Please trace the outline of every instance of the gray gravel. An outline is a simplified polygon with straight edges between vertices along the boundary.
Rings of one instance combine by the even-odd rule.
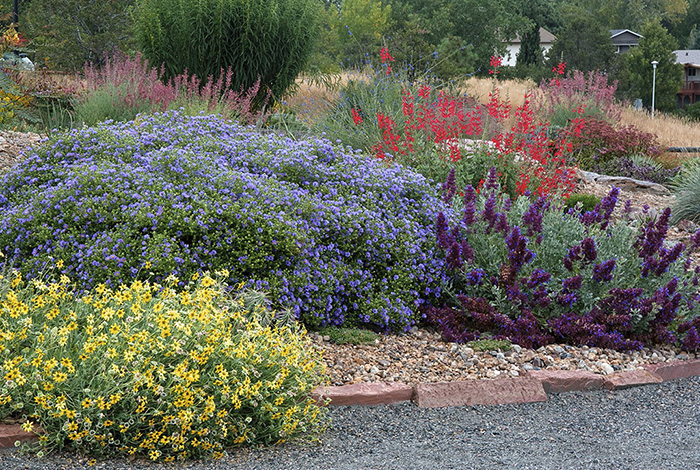
[[[286,445],[270,449],[233,452],[221,460],[206,463],[196,462],[176,466],[154,465],[147,462],[108,461],[89,467],[84,459],[67,456],[53,456],[43,460],[22,456],[15,450],[0,451],[0,470],[105,468],[112,469],[149,469],[153,468],[274,470],[319,469],[347,470],[370,469],[536,469],[700,469],[700,377],[618,391],[577,392],[550,396],[546,403],[486,407],[482,406],[439,409],[420,409],[412,404],[371,407],[339,407],[331,409],[332,425],[319,446]]]

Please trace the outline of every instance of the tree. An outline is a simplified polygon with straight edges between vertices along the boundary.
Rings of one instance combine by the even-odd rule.
[[[653,72],[652,61],[657,61],[655,101],[656,107],[661,110],[673,110],[676,106],[676,94],[682,85],[682,74],[683,66],[676,63],[676,58],[672,51],[677,50],[677,42],[659,22],[652,21],[645,24],[640,32],[643,36],[638,45],[627,55],[626,59],[631,89],[634,96],[641,98],[647,107],[651,106],[653,82]]]
[[[32,45],[36,50],[36,60],[42,61],[46,58],[51,66],[68,71],[80,70],[86,62],[101,64],[106,54],[118,49],[127,49],[131,43],[132,34],[130,12],[135,0],[104,0],[97,2],[93,0],[32,0],[25,13],[20,19],[20,28],[32,41]]]
[[[535,22],[533,28],[523,35],[520,49],[517,55],[517,65],[520,66],[531,66],[529,65],[539,66],[543,64],[544,58],[540,44],[540,27],[539,23]]]
[[[347,66],[356,67],[361,66],[366,60],[366,54],[376,54],[380,47],[382,39],[392,25],[391,5],[382,5],[382,1],[368,0],[343,0],[339,9],[332,19],[330,26],[335,48],[335,52],[337,59]]]
[[[562,8],[561,15],[563,27],[556,31],[556,39],[548,54],[551,65],[561,62],[565,62],[569,70],[575,69],[583,71],[599,70],[608,71],[613,67],[616,57],[615,49],[611,42],[609,30],[599,22],[597,17],[589,11],[580,7],[571,6]]]

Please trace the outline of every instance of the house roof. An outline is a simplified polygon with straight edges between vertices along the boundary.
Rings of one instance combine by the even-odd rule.
[[[614,38],[626,32],[627,32],[640,38],[644,37],[640,34],[635,32],[628,29],[611,29],[610,32],[611,36],[609,37]]]
[[[553,43],[556,38],[552,33],[541,27],[540,28],[540,44],[547,43]],[[513,44],[517,44],[523,41],[518,33],[515,38],[509,41],[504,41]]]
[[[678,63],[686,65],[690,65],[694,67],[700,67],[700,50],[677,50],[673,51],[676,56],[676,63]]]

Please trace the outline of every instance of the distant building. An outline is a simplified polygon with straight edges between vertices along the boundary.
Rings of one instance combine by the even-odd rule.
[[[626,29],[614,29],[610,30],[611,40],[616,49],[616,53],[626,53],[632,48],[638,46],[639,39],[643,37],[642,35],[633,31]]]
[[[676,56],[676,63],[684,65],[684,77],[682,89],[677,93],[678,105],[681,109],[688,105],[700,102],[700,50],[677,50],[673,52]]]
[[[515,38],[509,41],[503,41],[507,43],[507,50],[506,54],[503,58],[503,66],[516,66],[517,56],[520,50],[522,39],[518,34]],[[551,48],[556,37],[544,28],[540,28],[540,46],[543,50],[545,57],[550,48]]]

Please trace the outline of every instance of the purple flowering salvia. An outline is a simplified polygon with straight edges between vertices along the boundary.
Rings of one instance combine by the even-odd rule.
[[[682,341],[682,347],[685,351],[692,352],[697,351],[700,347],[700,335],[695,327],[691,327],[687,332],[685,336]]]
[[[593,280],[597,282],[610,282],[613,278],[613,272],[616,266],[616,262],[614,258],[601,263],[593,265]]]
[[[503,204],[503,210],[504,212],[508,212],[511,210],[512,206],[512,201],[509,196],[506,195]]]
[[[439,246],[444,249],[448,249],[454,241],[450,236],[448,232],[449,228],[445,214],[441,211],[438,215],[436,223],[436,233]]]
[[[492,192],[488,198],[485,203],[484,209],[482,212],[482,217],[488,224],[486,231],[488,234],[492,228],[493,228],[497,221],[498,214],[495,209],[496,209],[496,193]]]
[[[509,231],[509,226],[506,215],[505,213],[499,213],[497,219],[497,221],[495,227],[495,231],[498,232],[505,234]]]
[[[472,286],[479,285],[483,284],[483,281],[487,273],[482,269],[475,269],[466,273],[465,278],[468,284]]]
[[[533,271],[528,279],[524,281],[527,287],[532,289],[548,282],[551,278],[551,273],[539,268],[533,270]]]
[[[498,174],[495,166],[492,166],[489,171],[484,187],[486,191],[490,191],[494,193],[498,192],[500,186],[498,182]]]
[[[506,244],[509,250],[508,258],[509,264],[516,272],[523,266],[531,261],[535,254],[527,248],[528,239],[522,236],[519,227],[514,226],[510,234],[506,239]]]
[[[467,185],[464,191],[464,200],[465,206],[464,211],[464,215],[463,219],[466,226],[473,224],[475,220],[476,208],[475,204],[477,196],[476,192],[472,185]]]
[[[627,199],[624,205],[623,212],[626,214],[630,214],[632,211],[632,203],[631,199]]]
[[[463,264],[461,257],[461,248],[458,242],[454,242],[450,247],[447,252],[446,260],[447,264],[450,269],[456,270],[461,268]]]
[[[601,229],[605,230],[609,224],[610,218],[616,206],[618,199],[620,189],[616,187],[613,187],[609,194],[603,198],[599,204],[600,208],[599,212],[602,212]]]
[[[587,237],[582,240],[581,245],[581,250],[586,261],[589,262],[595,261],[597,257],[597,253],[596,244],[594,240],[589,237]]]
[[[700,230],[697,230],[690,238],[691,244],[691,248],[694,249],[700,247]]]
[[[582,286],[582,276],[580,275],[567,278],[562,281],[562,288],[568,291],[577,290]]]
[[[450,203],[456,192],[456,183],[455,168],[453,167],[450,171],[445,182],[442,184],[443,198],[444,202]]]
[[[475,254],[474,250],[471,246],[466,240],[462,240],[461,245],[461,255],[464,262],[470,263],[474,260]]]
[[[549,206],[549,203],[545,197],[541,196],[529,206],[528,211],[523,216],[523,226],[527,228],[526,235],[528,236],[532,236],[536,233],[542,233],[542,222],[544,213]]]

